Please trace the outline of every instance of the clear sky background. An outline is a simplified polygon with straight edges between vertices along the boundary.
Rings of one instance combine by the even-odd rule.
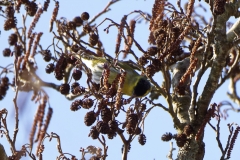
[[[44,88],[50,97],[50,105],[53,109],[53,116],[47,132],[55,132],[61,137],[61,141],[63,152],[69,152],[80,158],[81,154],[79,151],[80,147],[86,148],[87,146],[92,145],[103,148],[97,140],[92,140],[88,135],[91,128],[84,125],[83,118],[88,110],[81,109],[76,112],[71,112],[70,107],[72,101],[67,100],[64,96],[52,89]],[[172,120],[169,114],[160,108],[155,108],[146,119],[144,133],[147,138],[146,144],[142,147],[138,142],[136,137],[132,143],[128,158],[130,160],[161,160],[166,159],[170,147],[169,142],[165,142],[161,141],[161,136],[166,132],[176,133],[174,129]],[[87,11],[90,15],[90,19],[102,10],[110,0],[60,0],[60,7],[57,19],[64,17],[71,21],[76,16],[80,16],[82,12]],[[19,128],[19,133],[17,139],[18,150],[24,144],[28,143],[28,138],[31,128],[33,119],[38,105],[30,101],[32,93],[26,93],[20,92],[18,102],[20,107]],[[127,14],[135,10],[140,10],[151,14],[151,9],[155,0],[123,0],[110,7],[111,11],[101,16],[96,22],[97,25],[106,18],[110,18],[116,22],[119,23],[123,15]],[[40,42],[43,48],[47,48],[52,41],[52,33],[48,33],[49,27],[49,23],[54,5],[54,1],[51,1],[48,11],[43,13],[34,31],[44,33]],[[208,125],[205,130],[205,134],[204,141],[206,146],[205,151],[205,159],[219,159],[221,155],[218,145],[215,139],[216,135]],[[102,41],[106,52],[111,55],[114,53],[117,33],[117,29],[113,27],[110,30],[109,35],[102,31],[111,23],[106,20],[98,29]],[[10,133],[13,133],[14,125],[14,113],[12,99],[14,92],[10,89],[4,100],[0,101],[0,109],[7,108],[9,112],[8,117],[8,121]],[[118,136],[110,141],[105,135],[108,147],[108,155],[107,159],[112,160],[120,160],[122,143]],[[136,39],[145,50],[149,47],[148,40],[149,32],[148,30],[149,24],[142,22],[141,24],[137,24],[135,34]],[[228,119],[221,121],[221,138],[224,148],[229,134],[227,123],[234,122],[240,124],[239,114],[231,111],[230,110]],[[43,61],[41,55],[36,56],[38,67],[38,74],[46,81],[53,82],[59,84],[62,82],[55,80],[54,74],[46,75],[45,68],[48,63]],[[46,140],[44,144],[45,148],[43,155],[43,159],[56,159],[58,154],[56,147],[57,143],[55,139],[50,142]],[[228,80],[216,93],[211,103],[218,103],[227,99]],[[4,32],[3,28],[0,28],[2,32],[0,36],[0,52],[8,45],[7,38],[13,31]],[[232,159],[239,159],[240,138],[238,138],[235,147],[232,152]],[[13,57],[9,58],[3,58],[1,53],[0,58],[0,65],[3,66],[13,62]],[[4,136],[0,141],[5,147],[9,156],[10,154],[9,146]],[[207,78],[209,74],[205,74],[199,88],[198,92],[201,93]],[[161,84],[162,80],[161,74],[157,74],[154,78]],[[200,12],[203,16],[210,17],[211,14],[201,11]],[[162,98],[156,101],[166,105],[166,101]],[[79,84],[85,84],[86,78],[84,75]],[[124,121],[124,115],[120,115],[117,120]],[[22,20],[18,19],[18,27],[22,27]],[[138,15],[134,14],[128,18],[128,21]],[[28,16],[27,22],[28,24],[33,20]],[[173,151],[174,159],[177,155],[177,151]],[[214,118],[210,123],[217,124]],[[138,56],[143,54],[135,50]],[[1,24],[3,21],[3,17],[0,17]],[[171,2],[175,5],[176,1],[172,0]],[[44,3],[44,0],[36,2]],[[127,59],[133,58],[128,55]],[[200,3],[197,0],[196,4]],[[175,143],[174,146],[178,149]],[[240,107],[236,105],[234,107]]]

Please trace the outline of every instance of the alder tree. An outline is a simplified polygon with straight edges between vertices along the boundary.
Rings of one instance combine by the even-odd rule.
[[[6,32],[10,35],[6,40],[9,45],[0,47],[2,53],[0,62],[0,100],[4,100],[8,95],[12,95],[12,101],[7,106],[0,103],[0,131],[2,138],[7,140],[8,145],[0,145],[0,159],[18,160],[25,156],[31,159],[44,159],[44,152],[50,148],[46,147],[53,139],[57,140],[58,159],[87,159],[86,154],[91,154],[91,160],[108,159],[109,151],[108,140],[117,141],[116,136],[120,138],[122,145],[122,159],[126,160],[131,152],[131,145],[132,141],[138,141],[140,145],[145,145],[148,135],[144,131],[145,121],[156,108],[160,108],[162,112],[158,114],[167,114],[171,116],[175,133],[165,131],[155,143],[175,142],[167,155],[167,160],[176,157],[180,160],[203,160],[205,153],[212,152],[205,150],[204,133],[205,128],[208,124],[216,135],[216,142],[222,154],[217,156],[222,160],[231,158],[231,153],[238,151],[234,147],[240,128],[236,123],[232,122],[228,125],[229,133],[225,143],[220,138],[220,124],[223,119],[227,119],[228,111],[239,112],[240,100],[237,83],[240,79],[239,45],[240,19],[230,21],[230,17],[239,18],[239,14],[240,0],[202,0],[197,6],[195,0],[189,0],[185,5],[179,0],[174,4],[164,0],[155,0],[150,13],[140,10],[134,10],[127,14],[123,12],[121,21],[101,17],[108,12],[113,12],[110,8],[114,5],[118,5],[120,0],[111,0],[103,10],[95,15],[90,15],[87,8],[80,14],[76,10],[76,16],[72,19],[57,14],[61,7],[61,1],[51,0],[40,1],[34,0],[1,0],[0,5],[0,19],[3,26],[1,32]],[[59,101],[46,92],[46,88],[55,90],[55,94],[61,94],[65,101],[69,101],[69,112],[83,112],[85,115],[79,123],[87,125],[81,130],[90,130],[87,138],[90,146],[81,148],[78,156],[62,149],[61,134],[48,129],[50,125],[60,125],[51,123],[55,117],[54,112],[64,106],[51,106],[51,101]],[[125,96],[122,91],[127,72],[117,64],[123,60],[130,67],[148,79],[152,86],[149,94],[143,97]],[[103,57],[109,60],[109,64],[102,68],[101,80],[98,84],[93,81],[91,69],[80,60],[83,53],[98,57]],[[19,149],[16,145],[19,140],[17,135],[22,131],[19,118],[21,114],[35,118],[31,123],[31,131],[28,135],[28,140]],[[36,114],[32,115],[18,110],[25,104],[18,103],[22,92],[28,93],[35,104]],[[117,30],[116,41],[111,43],[115,48],[115,53],[107,53],[106,48],[111,44],[105,44],[100,40],[107,38],[107,34],[99,34],[99,27],[106,26],[104,30],[108,34],[112,34],[112,30]],[[149,37],[144,41],[149,44],[149,48],[144,48],[135,37],[139,34],[136,29],[139,25],[148,25]],[[212,102],[213,96],[224,83],[229,83],[229,89],[226,88],[226,94],[230,99]],[[9,117],[8,111],[12,105],[14,113],[10,120],[15,123],[13,133],[9,131]],[[117,68],[120,72],[110,84],[108,80],[112,68]],[[48,25],[38,22],[45,13],[52,13]],[[39,62],[46,61],[45,75],[38,73]],[[204,6],[208,5],[210,9],[208,17],[198,12],[197,8],[206,13]],[[39,26],[49,28],[49,32],[43,32],[35,29]],[[98,141],[101,147],[91,146],[91,140]],[[47,39],[53,39],[47,47],[41,44]],[[1,64],[4,60],[9,61],[9,65],[3,67]],[[11,154],[7,156],[4,150],[11,149]],[[161,84],[156,74],[160,74],[163,80]],[[53,79],[46,78],[46,74],[53,74]],[[49,5],[54,6],[54,10],[49,10]],[[164,98],[165,102],[159,101],[159,98]],[[203,75],[209,70],[209,76]],[[95,21],[101,19],[101,24]],[[79,129],[71,132],[81,132]],[[199,84],[204,81],[204,86]],[[201,87],[203,92],[198,92]],[[217,122],[215,126],[212,121]],[[131,61],[127,57],[132,57]],[[85,81],[81,78],[85,76]]]

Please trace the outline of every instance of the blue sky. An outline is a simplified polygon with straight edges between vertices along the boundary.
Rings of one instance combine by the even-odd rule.
[[[71,153],[80,158],[81,154],[79,151],[80,147],[85,148],[90,145],[92,145],[103,148],[97,140],[93,140],[88,137],[90,127],[86,127],[83,120],[87,110],[82,109],[76,112],[70,111],[71,100],[70,102],[62,95],[52,89],[44,88],[50,97],[50,105],[53,109],[53,116],[48,129],[48,133],[55,132],[61,137],[61,141],[63,152]],[[148,139],[146,143],[143,147],[138,143],[137,138],[132,142],[131,148],[128,159],[133,160],[133,159],[144,160],[152,159],[159,160],[166,159],[170,147],[169,143],[161,141],[161,135],[167,132],[176,133],[174,129],[172,120],[169,114],[160,108],[154,108],[145,121],[144,133]],[[109,1],[105,0],[98,1],[94,0],[72,0],[68,1],[60,0],[60,7],[58,15],[58,19],[64,17],[70,20],[86,11],[90,13],[90,19],[104,8]],[[34,102],[30,102],[31,97],[31,93],[20,93],[18,101],[19,105],[23,104],[25,107],[20,108],[20,128],[17,140],[17,145],[20,149],[22,145],[28,143],[27,137],[29,136],[34,116],[37,106]],[[140,10],[151,14],[151,9],[155,0],[123,0],[110,7],[112,10],[98,18],[95,24],[98,24],[106,18],[110,18],[119,23],[123,15],[127,14],[135,10]],[[48,32],[49,28],[49,22],[54,5],[53,1],[51,1],[48,13],[44,13],[41,17],[34,31],[39,32],[44,32],[41,41],[43,48],[47,48],[52,41],[52,34]],[[205,130],[204,142],[206,146],[205,151],[205,159],[219,159],[221,152],[215,139],[216,135],[208,125]],[[98,29],[101,39],[108,54],[114,53],[117,33],[117,29],[112,27],[107,35],[103,30],[111,23],[106,20]],[[118,136],[112,140],[106,138],[108,147],[108,159],[120,160],[122,143]],[[136,39],[141,45],[145,49],[149,48],[148,39],[149,34],[148,29],[148,23],[137,24],[135,34]],[[7,95],[4,100],[0,102],[0,109],[5,108],[9,110],[8,120],[10,133],[12,133],[14,124],[13,121],[14,116],[12,100],[13,94],[12,90],[9,90]],[[227,140],[228,132],[227,123],[234,122],[240,124],[239,114],[230,111],[228,119],[221,121],[221,138],[224,148]],[[55,159],[58,154],[56,148],[57,142],[53,139],[50,143],[47,139],[44,144],[45,146],[45,151],[43,154],[43,159]],[[55,79],[53,74],[49,75],[45,74],[45,67],[48,63],[44,62],[41,55],[37,55],[36,60],[40,59],[38,63],[38,74],[48,81]],[[218,103],[224,100],[229,100],[226,95],[228,87],[228,80],[216,93],[212,101]],[[0,48],[1,52],[8,45],[7,38],[13,31],[5,32],[1,27],[0,29],[2,32],[0,38]],[[237,159],[238,155],[237,150],[240,146],[240,142],[238,137],[235,147],[232,152],[232,159]],[[0,62],[1,66],[5,66],[13,61],[13,58],[3,58],[0,54]],[[207,72],[204,76],[200,85],[198,92],[201,93],[209,72]],[[4,137],[0,139],[0,143],[4,144],[7,153],[10,153],[9,146]],[[156,74],[155,79],[161,83],[162,79],[161,74]],[[166,105],[166,101],[162,98],[156,101]],[[18,27],[22,26],[21,19],[18,19]],[[118,119],[124,121],[124,115],[120,115]],[[84,83],[86,77],[83,77],[79,83]],[[32,20],[29,16],[27,20],[28,25]],[[204,16],[208,17],[211,15],[203,12]],[[175,159],[178,151],[174,151],[174,157]],[[216,125],[216,121],[214,118],[211,122]],[[54,80],[54,83],[60,84],[60,81]],[[138,15],[133,14],[128,20]],[[43,4],[44,0],[40,0],[39,3]],[[141,55],[141,53],[136,51],[137,55]],[[1,22],[3,22],[3,17],[0,17]],[[128,55],[127,59],[133,58]],[[175,142],[173,146],[177,148]],[[176,1],[169,1],[175,3]]]

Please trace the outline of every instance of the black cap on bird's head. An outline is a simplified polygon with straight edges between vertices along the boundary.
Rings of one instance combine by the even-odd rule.
[[[146,95],[150,90],[151,89],[151,85],[150,83],[146,78],[142,77],[143,78],[140,78],[137,84],[134,88],[133,95],[137,97],[141,97]]]

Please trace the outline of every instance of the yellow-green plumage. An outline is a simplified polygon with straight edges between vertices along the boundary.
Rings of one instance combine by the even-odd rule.
[[[147,95],[149,92],[151,88],[150,82],[143,76],[139,75],[136,71],[125,62],[118,62],[117,65],[121,68],[125,70],[126,74],[126,76],[124,80],[123,93],[124,94],[131,96],[141,97]],[[92,79],[95,83],[99,83],[101,78],[104,66],[104,63],[110,63],[109,61],[104,58],[100,57],[96,57],[91,55],[89,55],[84,54],[80,56],[82,61],[91,71],[93,75]],[[110,71],[110,75],[108,80],[110,84],[116,77],[118,73],[119,75],[119,70],[111,66]]]

